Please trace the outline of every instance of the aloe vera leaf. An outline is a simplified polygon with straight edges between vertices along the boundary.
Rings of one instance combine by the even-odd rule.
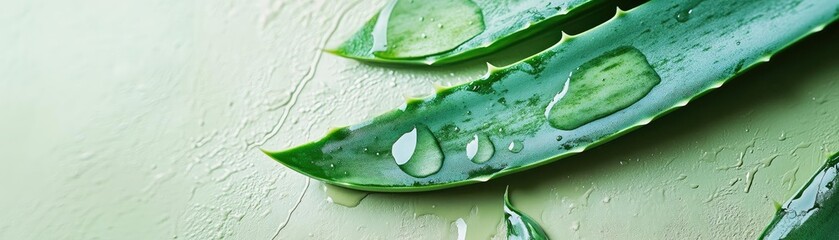
[[[505,221],[507,228],[507,240],[547,240],[549,239],[547,235],[537,222],[514,207],[510,202],[508,194],[510,190],[506,190],[504,196],[504,203]]]
[[[552,48],[521,62],[502,68],[491,67],[484,79],[440,90],[435,95],[420,99],[412,99],[398,109],[357,125],[335,129],[320,140],[283,151],[265,153],[288,167],[313,178],[344,187],[370,191],[402,192],[435,190],[476,183],[539,166],[591,148],[633,130],[715,88],[757,63],[768,61],[773,54],[835,20],[839,14],[839,0],[793,0],[773,1],[772,5],[759,0],[741,1],[707,0],[696,4],[683,2],[657,1],[647,3],[628,12],[618,11],[614,18],[602,25],[576,36],[567,36]],[[554,115],[549,108],[565,101],[579,101],[608,108],[612,103],[607,98],[620,91],[633,91],[628,97],[639,95],[656,82],[653,88],[635,103],[601,118],[601,112],[581,112],[589,122],[570,130],[557,129],[549,122]],[[441,151],[443,158],[439,170],[427,176],[411,175],[393,158],[394,142],[419,126],[429,129],[435,141],[419,140],[421,147],[412,149],[416,153]],[[491,145],[495,150],[489,160],[478,163],[467,158],[467,147],[477,134],[485,136],[483,145]],[[576,81],[588,86],[602,86],[583,88],[598,98],[569,94]],[[626,88],[623,84],[597,85],[598,81],[620,82],[633,80],[640,88]],[[616,66],[596,64],[617,56],[625,62]],[[433,160],[412,166],[425,168],[438,163]],[[657,74],[653,76],[637,68],[650,68]],[[592,69],[604,72],[595,74],[578,74]],[[582,75],[607,77],[601,78],[574,77]],[[676,17],[681,13],[690,13],[690,17]],[[582,111],[591,107],[578,105]],[[627,48],[634,48],[637,52],[623,50]]]
[[[348,58],[372,62],[430,65],[436,65],[460,61],[490,53],[539,32],[548,27],[584,14],[591,9],[604,4],[605,0],[552,0],[548,1],[526,0],[391,0],[358,31],[349,39],[336,48],[326,51]]]
[[[839,153],[832,155],[828,160],[796,195],[785,203],[765,230],[759,239],[839,239],[839,229],[835,228],[839,225],[839,200],[834,187],[839,183]]]

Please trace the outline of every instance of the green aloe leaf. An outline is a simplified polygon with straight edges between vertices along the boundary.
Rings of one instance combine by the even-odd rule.
[[[827,161],[795,196],[784,204],[770,224],[763,233],[760,239],[839,239],[839,218],[839,198],[835,187],[839,182],[839,152],[831,157]]]
[[[476,183],[539,166],[591,148],[633,130],[715,88],[757,63],[768,61],[773,54],[835,20],[839,14],[839,0],[806,0],[748,1],[707,0],[699,2],[653,1],[627,12],[620,11],[609,21],[577,36],[567,36],[555,46],[521,62],[502,68],[491,67],[484,79],[440,90],[435,95],[420,99],[412,99],[399,108],[364,123],[336,129],[320,140],[290,149],[266,154],[290,168],[318,180],[353,189],[394,192],[425,191]]]
[[[391,0],[355,34],[336,49],[326,50],[338,55],[364,61],[409,64],[442,64],[460,61],[492,52],[536,33],[548,27],[583,14],[596,7],[605,5],[603,0],[433,0]]]
[[[538,224],[538,223],[514,207],[510,202],[508,194],[509,190],[506,190],[504,196],[504,203],[505,221],[507,228],[507,240],[548,240],[549,238],[542,228]]]

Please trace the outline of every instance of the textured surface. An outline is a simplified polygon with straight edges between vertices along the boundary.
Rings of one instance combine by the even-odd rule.
[[[325,42],[337,43],[349,35],[382,5],[382,1],[334,1],[286,2],[258,1],[118,1],[88,0],[76,1],[0,1],[0,129],[0,188],[5,189],[0,199],[0,239],[268,239],[283,225],[279,239],[455,239],[459,217],[466,222],[466,239],[479,239],[494,235],[503,217],[502,199],[504,187],[509,184],[515,206],[536,219],[553,239],[654,238],[753,239],[771,219],[774,209],[771,201],[784,202],[812,175],[828,152],[839,150],[839,111],[839,61],[834,54],[839,51],[839,29],[833,26],[722,88],[653,124],[593,151],[529,172],[470,187],[423,194],[371,194],[354,209],[329,203],[321,185],[278,165],[253,147],[261,145],[280,147],[300,144],[322,136],[327,128],[358,122],[402,104],[401,95],[433,92],[432,82],[453,83],[482,76],[486,67],[480,61],[449,68],[418,69],[373,67],[319,53],[316,49]],[[770,158],[771,166],[758,168]]]

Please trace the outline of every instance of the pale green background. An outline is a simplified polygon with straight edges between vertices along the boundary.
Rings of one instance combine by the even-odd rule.
[[[754,239],[773,215],[773,201],[783,202],[802,185],[830,152],[839,150],[839,45],[839,28],[829,28],[727,85],[640,130],[576,157],[487,183],[445,191],[417,194],[372,194],[353,209],[329,203],[321,185],[283,167],[262,154],[257,148],[280,149],[319,138],[330,127],[356,123],[401,104],[403,95],[431,93],[433,82],[456,83],[476,78],[484,73],[486,60],[502,66],[512,59],[491,57],[443,68],[394,68],[367,65],[319,52],[347,37],[383,4],[382,0],[243,1],[221,0],[197,1],[9,0],[0,2],[0,187],[0,239],[269,239],[281,225],[280,239],[455,239],[455,219],[462,218],[467,222],[467,239],[489,238],[499,231],[502,189],[510,184],[514,203],[541,223],[554,239]],[[531,52],[544,44],[527,43]],[[761,164],[776,155],[770,166]]]

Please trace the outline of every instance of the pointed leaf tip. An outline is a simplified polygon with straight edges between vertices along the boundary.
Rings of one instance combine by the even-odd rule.
[[[521,212],[512,205],[509,199],[509,186],[506,187],[504,197],[504,204],[505,220],[507,227],[507,239],[516,240],[545,240],[549,239],[547,235],[538,223],[534,220]]]
[[[485,64],[487,64],[487,68],[489,73],[492,73],[497,71],[501,68],[495,66],[492,64],[488,62]]]

